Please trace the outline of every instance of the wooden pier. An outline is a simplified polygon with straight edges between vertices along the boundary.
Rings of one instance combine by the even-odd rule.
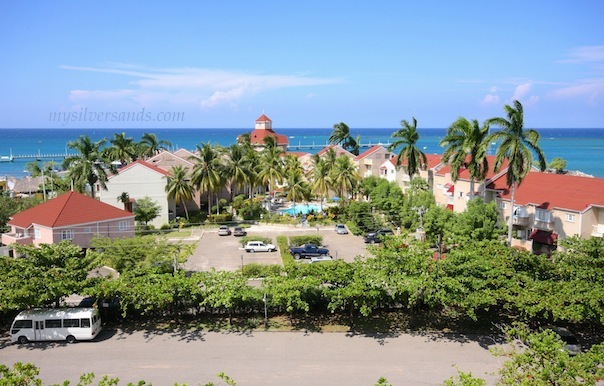
[[[11,153],[9,156],[0,156],[0,162],[12,162],[16,160],[36,160],[38,161],[46,159],[63,159],[71,156],[78,155],[75,153],[43,153],[31,154],[15,155]]]
[[[304,144],[304,145],[300,143],[296,145],[290,143],[287,147],[288,150],[302,150],[309,149],[307,150],[318,149],[322,149],[331,145],[327,142],[323,144],[315,144],[314,142],[311,144]],[[382,146],[387,148],[393,143],[389,142],[377,142],[375,143],[369,142],[365,143],[359,143],[359,148],[363,149],[367,149],[376,146]]]

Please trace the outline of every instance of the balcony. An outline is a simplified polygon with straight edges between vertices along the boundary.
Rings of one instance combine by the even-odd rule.
[[[599,224],[593,226],[592,236],[597,237],[604,237],[604,224]]]
[[[530,219],[528,215],[524,216],[525,215],[514,215],[513,218],[513,225],[522,226],[527,226],[529,225],[529,221]]]
[[[540,230],[550,231],[554,230],[554,223],[553,218],[549,220],[545,219],[535,219],[534,222],[534,228],[536,228]]]
[[[31,236],[20,233],[6,233],[2,234],[2,244],[7,245],[13,244],[15,243],[21,245],[33,244],[32,243],[32,238]]]

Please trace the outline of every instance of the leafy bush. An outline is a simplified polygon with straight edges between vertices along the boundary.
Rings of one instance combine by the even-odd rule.
[[[240,238],[240,243],[244,246],[250,241],[261,241],[265,243],[266,244],[271,244],[273,239],[266,237],[254,235],[247,235]]]
[[[279,248],[283,264],[286,268],[296,264],[294,259],[292,255],[290,254],[288,245],[288,241],[286,236],[281,235],[277,237],[277,245]]]
[[[291,247],[292,246],[299,246],[305,244],[309,244],[322,245],[323,243],[323,238],[321,235],[313,234],[312,235],[308,235],[292,236],[289,238]]]
[[[257,263],[252,263],[243,266],[242,273],[246,278],[261,278],[271,276],[276,276],[280,275],[281,271],[281,266],[273,264],[271,265],[265,265]]]
[[[221,214],[210,214],[207,219],[210,223],[221,223],[230,222],[234,219],[231,213],[223,213]]]

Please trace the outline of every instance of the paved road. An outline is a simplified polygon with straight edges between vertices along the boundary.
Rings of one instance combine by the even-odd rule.
[[[217,230],[206,230],[197,236],[198,242],[195,251],[185,264],[185,268],[189,270],[204,271],[214,268],[218,270],[233,271],[238,270],[242,264],[246,265],[251,263],[270,264],[281,264],[280,252],[246,253],[241,247],[240,238],[232,236],[218,236]],[[323,237],[324,245],[329,249],[333,257],[347,261],[352,262],[356,256],[364,256],[369,254],[361,236],[345,235],[337,235],[332,227],[315,228],[286,225],[254,225],[247,229],[248,235],[257,235],[270,238],[276,245],[276,238],[280,235],[292,236],[313,233],[320,233]]]
[[[173,384],[177,382],[199,385],[211,381],[217,383],[216,373],[223,371],[240,385],[374,385],[382,375],[393,385],[439,385],[459,369],[488,380],[489,384],[494,384],[494,374],[503,362],[503,358],[492,355],[486,347],[494,341],[486,336],[434,335],[416,335],[404,334],[393,337],[357,335],[338,333],[271,332],[226,333],[201,331],[139,332],[103,331],[96,342],[82,342],[72,345],[61,343],[32,343],[25,345],[0,345],[0,363],[8,365],[18,361],[36,363],[41,369],[40,375],[46,384],[61,382],[66,379],[74,383],[82,373],[92,372],[121,378],[120,386],[143,379],[157,386]]]

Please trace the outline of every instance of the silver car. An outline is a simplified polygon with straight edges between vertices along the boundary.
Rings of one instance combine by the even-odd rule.
[[[336,224],[335,229],[336,233],[342,235],[347,234],[349,233],[347,228],[346,228],[345,224]]]

